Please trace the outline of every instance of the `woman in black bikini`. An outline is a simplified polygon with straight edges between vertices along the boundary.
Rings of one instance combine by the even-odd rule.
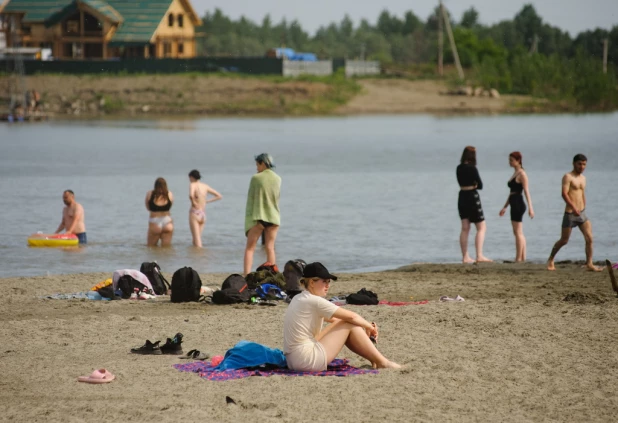
[[[149,219],[149,224],[147,238],[147,242],[148,246],[156,246],[161,239],[161,247],[166,247],[171,245],[174,227],[170,212],[173,201],[173,195],[171,191],[168,191],[166,180],[160,177],[155,180],[154,189],[147,192],[145,200],[146,209],[150,212]]]
[[[512,225],[516,243],[516,262],[524,262],[526,259],[526,241],[523,232],[523,225],[522,221],[526,210],[526,205],[523,198],[522,192],[525,194],[528,205],[530,219],[534,218],[534,214],[528,184],[528,177],[522,166],[522,154],[516,151],[509,154],[509,165],[515,169],[514,174],[509,180],[507,184],[510,190],[510,193],[504,206],[498,214],[503,217],[506,212],[507,206],[511,208],[510,212]]]
[[[474,263],[468,253],[468,239],[471,223],[475,224],[477,231],[475,239],[476,255],[476,262],[490,262],[491,260],[485,257],[482,252],[486,229],[486,226],[479,193],[483,186],[480,176],[476,167],[476,151],[475,147],[467,146],[462,153],[461,162],[456,171],[458,181],[460,188],[458,203],[458,210],[462,225],[460,236],[460,243],[463,259],[463,263]]]

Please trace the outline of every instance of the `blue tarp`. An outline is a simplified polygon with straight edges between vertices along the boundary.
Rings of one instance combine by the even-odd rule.
[[[296,52],[290,48],[273,48],[272,51],[274,51],[277,58],[285,58],[292,61],[308,61],[313,62],[318,60],[316,55],[313,53],[308,53]]]
[[[304,61],[313,62],[317,61],[317,56],[313,53],[300,53],[300,52],[295,54],[291,60],[300,61]]]

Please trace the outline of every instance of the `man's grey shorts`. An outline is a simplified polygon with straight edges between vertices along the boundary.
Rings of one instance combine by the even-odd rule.
[[[581,210],[579,216],[577,216],[573,213],[569,213],[565,212],[562,223],[562,228],[572,228],[577,227],[589,220],[588,219],[584,210]]]

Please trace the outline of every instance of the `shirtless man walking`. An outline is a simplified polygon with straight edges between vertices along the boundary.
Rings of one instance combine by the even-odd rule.
[[[79,240],[79,244],[87,244],[86,230],[84,220],[84,210],[81,204],[77,203],[75,200],[74,192],[71,190],[67,190],[63,192],[63,201],[65,205],[63,209],[62,218],[61,222],[55,233],[56,234],[60,233],[63,229],[68,234],[75,234]]]
[[[572,228],[579,227],[585,239],[586,265],[587,269],[591,271],[601,271],[602,269],[595,267],[593,263],[593,243],[592,226],[585,213],[586,201],[585,193],[586,183],[586,179],[583,173],[587,164],[587,159],[585,155],[581,154],[577,154],[573,160],[573,170],[562,177],[562,197],[566,204],[562,225],[561,237],[554,245],[547,263],[547,269],[552,271],[555,270],[554,258],[560,249],[567,244],[571,234]]]
[[[202,242],[201,237],[204,227],[206,219],[206,213],[205,208],[207,203],[213,202],[222,199],[222,195],[218,192],[206,184],[200,181],[201,176],[198,170],[193,170],[189,173],[190,187],[190,195],[191,207],[189,213],[189,223],[194,245],[196,247],[202,247]],[[207,198],[209,193],[215,197]]]

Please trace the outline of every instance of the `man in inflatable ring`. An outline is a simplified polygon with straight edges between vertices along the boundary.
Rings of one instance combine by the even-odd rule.
[[[73,234],[77,236],[79,240],[79,244],[87,244],[86,230],[84,220],[84,210],[81,204],[75,201],[75,196],[73,190],[65,190],[63,193],[63,201],[65,205],[63,209],[61,222],[55,233],[57,234],[64,230],[68,234]]]

